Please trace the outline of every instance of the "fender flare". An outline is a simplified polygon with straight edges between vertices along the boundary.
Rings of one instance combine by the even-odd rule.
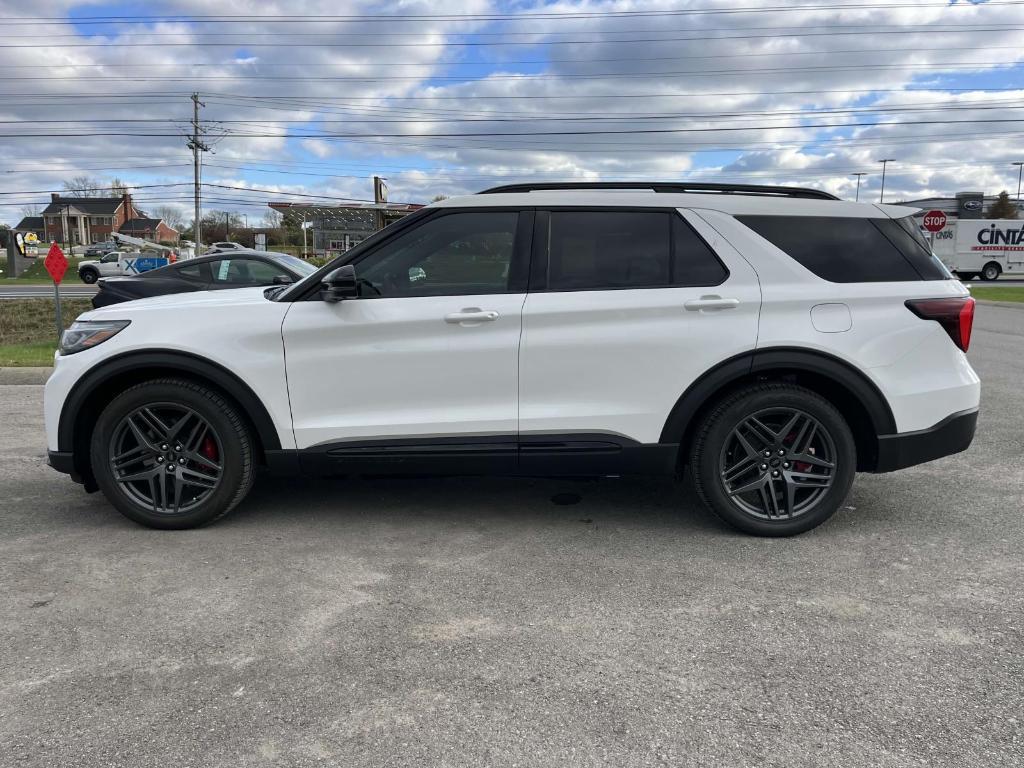
[[[876,385],[852,365],[828,353],[802,348],[774,347],[745,352],[723,361],[706,372],[688,387],[670,411],[659,439],[660,443],[678,443],[690,427],[692,419],[699,409],[724,388],[738,381],[763,371],[782,370],[811,373],[830,379],[843,387],[857,399],[869,416],[876,437],[896,433],[895,420],[887,401]]]
[[[248,385],[235,374],[217,363],[190,353],[174,351],[156,352],[139,351],[121,354],[97,365],[80,378],[65,399],[58,424],[58,450],[73,451],[75,440],[75,428],[84,407],[90,397],[101,386],[116,376],[136,370],[148,368],[193,375],[208,380],[236,402],[253,425],[264,450],[279,450],[281,446],[276,427],[264,405]]]

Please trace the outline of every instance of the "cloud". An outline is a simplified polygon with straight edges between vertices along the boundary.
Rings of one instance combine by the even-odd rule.
[[[867,0],[854,7],[747,13],[691,13],[735,10],[733,2],[706,0],[680,15],[675,2],[645,3],[641,9],[673,11],[668,16],[601,16],[641,8],[623,0],[570,0],[516,4],[513,20],[493,19],[510,13],[508,4],[469,0],[452,14],[488,14],[492,20],[441,20],[436,4],[420,0],[400,4],[307,2],[297,23],[196,23],[180,19],[211,12],[201,0],[168,0],[159,11],[177,19],[141,24],[21,24],[5,40],[30,48],[0,48],[0,69],[8,79],[2,84],[0,146],[0,192],[56,189],[72,175],[118,176],[138,185],[191,180],[191,154],[186,146],[194,91],[201,93],[205,142],[204,181],[218,184],[230,179],[254,189],[368,199],[372,174],[387,175],[392,200],[418,202],[516,180],[569,179],[687,179],[811,185],[852,198],[856,172],[865,171],[861,196],[877,195],[881,157],[897,158],[888,168],[886,199],[952,193],[961,189],[1015,189],[1024,101],[1024,53],[1016,27],[1024,27],[1024,7],[961,3],[895,9],[891,0]],[[208,190],[209,207],[254,211],[265,205],[268,194]],[[232,16],[288,14],[295,9],[282,3],[233,0]],[[2,195],[0,221],[16,222],[21,204],[46,199],[46,194]],[[87,2],[47,2],[45,16],[101,14]],[[187,205],[188,190],[137,192],[149,205]],[[23,2],[0,0],[4,18],[28,17]],[[376,15],[380,21],[329,19],[340,16]]]
[[[302,145],[306,150],[320,158],[326,158],[333,154],[334,149],[329,142],[319,139],[306,139],[302,141]]]

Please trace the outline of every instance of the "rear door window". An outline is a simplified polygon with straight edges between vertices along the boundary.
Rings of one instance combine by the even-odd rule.
[[[657,287],[718,285],[725,279],[727,272],[710,248],[675,211],[566,211],[552,210],[547,240],[548,254],[547,289],[553,291],[593,290]]]
[[[921,247],[903,227],[890,219],[751,215],[735,217],[742,223],[770,242],[819,277],[836,283],[913,281],[947,279],[949,273],[928,253],[924,253]]]

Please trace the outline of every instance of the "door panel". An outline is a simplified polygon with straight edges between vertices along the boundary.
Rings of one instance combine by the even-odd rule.
[[[719,362],[755,347],[761,291],[752,267],[709,226],[695,215],[684,213],[684,218],[714,251],[730,273],[723,283],[712,287],[658,287],[530,293],[524,306],[520,372],[520,433],[611,433],[644,443],[656,443],[675,402],[695,379]],[[576,260],[601,265],[600,254]]]
[[[333,303],[312,301],[296,302],[288,312],[283,329],[295,438],[299,449],[337,441],[378,438],[510,434],[516,431],[516,388],[521,315],[525,294],[356,299]],[[493,319],[450,322],[449,316],[479,311],[493,314]]]
[[[294,303],[283,326],[295,437],[300,448],[357,440],[453,438],[487,435],[515,435],[517,428],[517,371],[532,214],[506,209],[462,211],[442,211],[386,241],[353,263],[361,296],[335,303],[314,300]],[[329,458],[352,461],[352,451]],[[404,460],[405,447],[388,455]]]

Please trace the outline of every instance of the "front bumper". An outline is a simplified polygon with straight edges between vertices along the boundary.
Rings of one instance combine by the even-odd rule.
[[[978,409],[975,408],[952,414],[930,428],[911,432],[878,436],[878,457],[874,471],[879,473],[892,471],[912,466],[964,451],[968,448],[974,437],[978,415]]]

